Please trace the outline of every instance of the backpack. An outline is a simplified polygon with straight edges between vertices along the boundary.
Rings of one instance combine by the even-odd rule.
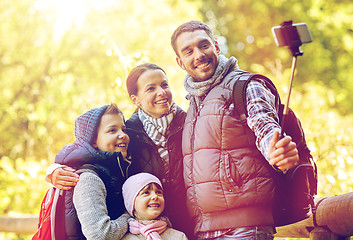
[[[75,234],[78,239],[84,237],[79,236],[83,233],[80,231],[75,231],[76,227],[80,229],[80,225],[76,213],[71,213],[71,222],[69,223],[70,229],[67,229],[66,222],[66,210],[65,200],[66,196],[72,196],[73,192],[68,190],[63,190],[51,187],[47,192],[41,203],[41,208],[39,216],[39,222],[37,231],[31,240],[52,240],[59,239],[57,240],[69,239],[69,235]],[[88,164],[81,167],[80,169],[84,169],[80,172],[82,173],[86,169],[96,170]]]
[[[63,195],[64,191],[56,188],[52,187],[47,192],[45,196],[42,201],[40,210],[39,219],[38,230],[32,238],[32,240],[47,240],[62,239],[66,238],[62,235],[65,233],[64,216],[64,197]]]
[[[293,141],[297,144],[299,159],[298,165],[294,166],[285,173],[270,167],[273,174],[275,185],[275,191],[273,211],[274,222],[276,227],[291,224],[300,221],[309,217],[311,213],[315,216],[316,210],[313,196],[317,194],[317,168],[306,142],[304,132],[299,119],[296,116],[292,109],[289,108],[289,112],[286,116],[284,126],[281,126],[285,134],[291,136]],[[255,143],[255,136],[253,132],[247,125],[246,90],[248,83],[254,79],[259,79],[263,80],[274,96],[278,107],[277,110],[279,117],[279,122],[282,123],[284,106],[281,102],[280,97],[276,88],[272,81],[263,75],[246,73],[241,73],[239,78],[235,82],[233,88],[233,100],[235,112],[240,118],[242,123],[246,128],[248,139],[251,143]]]
[[[72,239],[86,239],[83,234],[81,230],[81,226],[78,218],[76,212],[72,212],[70,208],[65,201],[65,197],[72,198],[73,191],[69,190],[63,190],[52,187],[47,192],[41,203],[41,208],[39,216],[39,222],[37,231],[31,240],[52,240],[59,239],[57,240]],[[83,164],[76,173],[80,174],[88,170],[92,171],[98,176],[102,179],[108,192],[113,191],[110,186],[106,185],[107,180],[107,176],[95,166],[91,164]],[[66,216],[66,211],[70,211],[70,217]]]

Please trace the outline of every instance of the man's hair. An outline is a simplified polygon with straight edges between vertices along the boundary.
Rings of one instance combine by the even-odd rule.
[[[171,38],[171,44],[176,55],[179,56],[179,55],[176,48],[176,40],[180,34],[184,33],[185,32],[192,32],[198,30],[204,30],[214,43],[215,41],[215,39],[213,35],[212,31],[208,25],[202,22],[194,20],[192,20],[184,23],[177,28],[174,32]]]

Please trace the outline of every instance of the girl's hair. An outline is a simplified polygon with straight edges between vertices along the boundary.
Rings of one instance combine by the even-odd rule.
[[[140,65],[139,65],[132,69],[128,76],[126,81],[126,85],[129,96],[133,95],[137,95],[138,89],[137,82],[139,78],[145,71],[150,70],[160,70],[165,74],[166,74],[164,70],[160,67],[157,65],[150,63],[145,63]]]
[[[162,190],[164,189],[157,183],[153,182],[152,182],[148,184],[142,188],[139,192],[140,192],[147,187],[147,188],[149,191],[152,187],[152,185],[155,185],[157,189]]]

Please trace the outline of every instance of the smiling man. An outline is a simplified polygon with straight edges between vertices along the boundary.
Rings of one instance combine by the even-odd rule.
[[[184,126],[183,135],[183,145],[184,177],[187,189],[188,208],[196,223],[195,231],[199,239],[273,239],[274,225],[272,214],[272,210],[274,191],[274,183],[270,173],[272,164],[281,170],[286,170],[294,166],[299,161],[298,152],[296,146],[289,136],[279,139],[280,126],[278,120],[274,97],[269,89],[265,87],[261,79],[257,79],[249,84],[246,92],[248,115],[247,124],[254,133],[257,140],[252,142],[248,141],[245,127],[239,118],[234,113],[234,105],[232,101],[232,92],[234,84],[245,71],[239,69],[236,57],[227,58],[220,54],[220,49],[210,28],[204,23],[197,21],[191,21],[183,24],[176,29],[171,38],[171,43],[176,55],[176,60],[179,66],[187,72],[184,83],[190,104]]]

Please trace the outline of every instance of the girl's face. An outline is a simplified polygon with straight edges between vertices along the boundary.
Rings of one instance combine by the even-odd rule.
[[[151,184],[146,185],[138,194],[135,199],[134,206],[134,215],[137,220],[151,220],[155,219],[159,216],[160,216],[164,209],[165,205],[165,203],[163,195],[163,191],[160,187],[160,186],[154,183],[149,183]]]
[[[125,159],[127,155],[127,150],[130,139],[126,132],[126,127],[123,120],[122,116],[119,114],[104,114],[101,119],[100,124],[98,129],[97,138],[95,142],[93,143],[93,147],[97,148],[102,151],[111,152],[111,153],[120,151]]]
[[[172,101],[172,94],[167,81],[167,78],[163,71],[159,70],[152,69],[144,72],[139,78],[137,82],[138,90],[137,95],[131,95],[132,102],[139,107],[146,113],[150,116],[155,118],[159,118],[169,113]]]

